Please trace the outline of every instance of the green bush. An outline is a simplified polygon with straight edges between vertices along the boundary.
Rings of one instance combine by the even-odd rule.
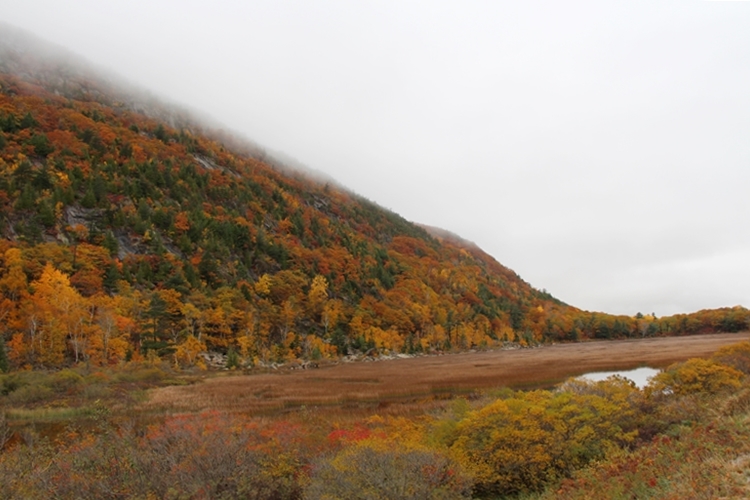
[[[148,382],[153,383],[162,381],[168,377],[168,374],[159,368],[155,367],[149,367],[147,368],[139,367],[134,369],[118,373],[115,377],[118,381],[125,382]]]
[[[37,403],[48,399],[53,396],[54,392],[50,387],[43,385],[29,384],[19,388],[8,395],[8,401],[12,403],[12,404],[21,405]]]
[[[81,395],[87,399],[90,400],[104,399],[110,397],[113,393],[112,389],[106,385],[100,384],[91,384],[85,386],[81,391]]]
[[[13,374],[14,375],[4,375],[0,376],[0,395],[6,396],[14,391],[19,388],[22,384],[20,379],[17,375]]]
[[[53,389],[59,392],[72,392],[78,389],[84,383],[84,378],[76,372],[70,369],[64,369],[51,376],[51,385]]]

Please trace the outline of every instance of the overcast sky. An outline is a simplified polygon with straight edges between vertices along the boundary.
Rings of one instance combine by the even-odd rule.
[[[149,90],[202,112],[268,148],[281,151],[329,175],[356,192],[416,222],[442,227],[474,242],[533,285],[577,307],[621,314],[690,312],[704,308],[750,304],[750,1],[628,2],[376,1],[2,0],[0,19],[61,45]]]

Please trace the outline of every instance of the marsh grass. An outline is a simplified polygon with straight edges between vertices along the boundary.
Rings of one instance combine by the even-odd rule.
[[[159,491],[156,498],[175,493],[160,489],[163,485],[186,484],[205,471],[218,474],[219,486],[233,477],[235,460],[225,463],[227,444],[235,442],[235,423],[252,427],[258,440],[253,446],[265,447],[280,469],[291,473],[280,480],[294,496],[267,498],[298,498],[312,457],[326,457],[343,442],[331,442],[331,435],[342,430],[352,436],[369,424],[373,433],[392,430],[404,439],[416,432],[428,432],[435,420],[445,421],[434,436],[424,435],[424,443],[440,448],[464,416],[499,399],[512,397],[518,389],[536,389],[580,373],[648,364],[654,366],[673,360],[678,350],[684,358],[715,349],[723,340],[718,337],[699,339],[673,339],[660,351],[658,342],[598,343],[558,346],[509,353],[484,352],[367,363],[329,365],[321,369],[242,375],[237,371],[210,374],[175,372],[167,366],[151,363],[95,371],[80,367],[55,373],[25,372],[2,377],[0,385],[6,393],[0,397],[0,411],[18,446],[6,445],[0,460],[6,465],[5,477],[23,492],[31,480],[17,478],[31,469],[39,477],[34,490],[42,496],[61,477],[67,479],[58,487],[59,498],[78,498],[102,479],[101,490],[90,489],[92,499],[125,481],[131,492]],[[570,482],[554,485],[569,496],[559,496],[550,489],[543,498],[633,498],[628,493],[637,492],[637,498],[670,498],[668,491],[690,492],[685,485],[695,483],[702,493],[731,493],[735,487],[711,478],[718,474],[745,480],[750,446],[732,450],[735,438],[750,442],[747,426],[750,390],[744,387],[720,406],[698,396],[660,403],[658,408],[638,408],[670,428],[664,450],[648,448],[631,455],[626,452],[606,458],[607,468],[581,470]],[[162,443],[142,463],[143,477],[154,478],[155,484],[129,483],[132,467],[155,442]],[[699,417],[709,415],[726,419],[726,428],[742,424],[724,440]],[[174,457],[184,459],[185,471],[170,466],[161,473],[152,473]],[[45,442],[49,444],[48,465],[37,460]],[[123,465],[124,469],[101,475],[101,467]],[[47,474],[49,464],[59,468],[60,476]],[[647,496],[656,488],[667,496]],[[657,464],[652,469],[644,468],[641,462]],[[68,467],[78,468],[76,474],[68,474]],[[655,470],[663,475],[654,482]],[[679,471],[670,477],[670,467]],[[258,471],[245,471],[256,477]]]
[[[37,422],[61,422],[79,419],[96,417],[106,411],[100,407],[94,406],[86,406],[84,407],[44,407],[29,409],[11,409],[6,411],[6,417],[9,421],[14,423]]]
[[[183,375],[162,364],[146,363],[140,364],[132,363],[124,366],[111,368],[93,368],[83,365],[58,371],[23,371],[0,375],[0,414],[4,418],[0,425],[0,440],[9,445],[24,441],[23,436],[36,433],[53,440],[71,428],[93,430],[108,421],[134,420],[146,425],[163,419],[163,412],[140,408],[148,397],[148,389],[169,385],[187,385],[196,383],[201,378],[194,374]]]
[[[334,418],[378,413],[408,416],[443,407],[445,402],[457,397],[480,398],[484,392],[506,389],[526,390],[551,388],[570,377],[594,371],[623,370],[646,365],[658,367],[691,357],[711,355],[717,348],[742,340],[735,334],[626,341],[590,342],[549,346],[534,349],[464,353],[375,362],[328,364],[312,370],[239,372],[235,371],[213,374],[201,383],[190,382],[190,387],[171,385],[150,390],[149,400],[142,407],[151,411],[158,409],[168,413],[213,410],[254,415],[288,415],[303,408],[328,413]]]

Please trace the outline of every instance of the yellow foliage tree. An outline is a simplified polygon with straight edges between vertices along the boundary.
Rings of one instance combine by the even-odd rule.
[[[177,346],[174,356],[176,361],[183,366],[193,366],[199,362],[199,354],[206,351],[206,344],[195,337],[191,335],[188,335],[184,342],[183,342]]]
[[[321,317],[322,323],[326,334],[328,334],[330,328],[336,325],[343,314],[344,306],[343,301],[336,299],[326,301]]]
[[[254,286],[256,293],[262,296],[267,296],[271,293],[272,279],[268,274],[263,274],[257,281]]]
[[[308,307],[312,315],[317,317],[321,312],[328,297],[328,283],[325,277],[321,275],[317,275],[313,278],[308,295]]]
[[[60,366],[64,361],[68,341],[70,342],[76,362],[80,361],[85,352],[90,330],[86,321],[90,318],[87,301],[70,285],[69,277],[56,269],[49,262],[44,268],[39,279],[32,283],[34,292],[28,302],[26,314],[30,349],[36,363],[46,366]]]
[[[373,342],[378,349],[386,350],[394,352],[400,352],[404,345],[404,338],[394,326],[386,330],[376,326],[369,328],[365,337],[366,340]]]
[[[127,334],[130,326],[130,319],[120,315],[116,311],[118,299],[104,295],[100,295],[92,298],[96,311],[96,328],[91,331],[86,349],[86,354],[92,363],[100,365],[117,363],[125,359],[129,346],[129,342]]]

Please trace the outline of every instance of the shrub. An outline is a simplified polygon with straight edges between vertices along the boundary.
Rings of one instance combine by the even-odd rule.
[[[714,394],[728,390],[739,388],[741,384],[742,372],[731,367],[709,360],[694,358],[682,363],[673,364],[664,371],[656,375],[648,387],[650,393],[658,395],[676,395],[681,396],[695,394]]]
[[[0,395],[6,396],[14,391],[20,387],[21,383],[20,379],[17,375],[13,374],[11,375],[0,375]]]
[[[722,413],[727,416],[740,415],[745,415],[750,414],[750,388],[746,383],[741,390],[724,400],[722,407]]]
[[[0,452],[1,452],[10,438],[12,433],[11,434],[10,428],[8,424],[6,416],[4,412],[0,411]]]
[[[477,480],[477,492],[486,495],[506,495],[539,490],[551,481],[604,456],[611,450],[630,445],[638,435],[637,399],[631,396],[639,391],[620,379],[594,383],[576,382],[567,386],[576,390],[519,392],[470,413],[456,426],[455,439],[450,448],[455,457]]]
[[[83,384],[84,379],[81,375],[74,371],[69,369],[64,369],[52,375],[51,380],[52,388],[59,392],[72,392],[77,389]]]
[[[159,382],[167,378],[168,375],[162,369],[155,367],[136,367],[124,372],[117,373],[116,378],[118,381],[127,382],[148,382],[152,383]]]
[[[660,436],[647,445],[631,453],[622,453],[575,473],[571,479],[567,479],[548,489],[538,500],[571,500],[652,498],[657,499],[684,499],[747,498],[748,493],[746,475],[734,473],[732,469],[747,463],[742,460],[750,450],[748,428],[737,420],[728,420],[692,427],[682,427],[672,436]]]
[[[742,372],[742,373],[746,375],[750,374],[750,342],[748,341],[720,348],[713,356],[712,360],[731,367]]]
[[[19,405],[31,404],[43,401],[49,399],[55,392],[49,387],[45,385],[39,385],[31,384],[29,385],[25,385],[17,389],[8,395],[8,399],[11,403]]]
[[[406,449],[396,445],[366,441],[350,445],[331,458],[320,460],[313,468],[310,483],[305,492],[305,498],[309,499],[350,500],[365,500],[385,498],[392,500],[431,499],[440,500],[450,500],[470,497],[471,483],[467,476],[461,473],[459,466],[448,458],[434,451]]]
[[[97,383],[95,384],[91,384],[84,387],[81,392],[84,397],[89,400],[93,400],[104,399],[112,396],[113,392],[111,388],[106,385]]]
[[[54,450],[43,442],[22,444],[0,454],[0,498],[36,499],[57,498],[155,498],[226,499],[245,498],[257,500],[298,500],[301,496],[301,488],[297,480],[301,467],[299,462],[291,465],[284,461],[286,456],[266,444],[277,437],[264,434],[267,429],[262,429],[248,421],[212,412],[197,415],[171,418],[162,424],[152,426],[145,435],[131,426],[106,431],[102,434],[80,436],[73,443]]]

